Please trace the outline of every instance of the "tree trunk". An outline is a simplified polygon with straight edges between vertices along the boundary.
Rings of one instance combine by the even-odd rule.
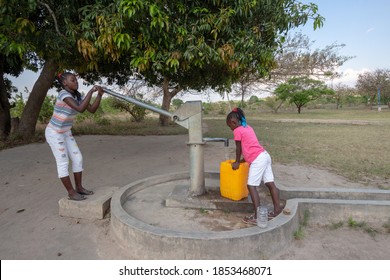
[[[278,103],[280,104],[275,107],[273,112],[276,113],[277,113],[279,109],[280,109],[284,102],[282,99],[280,103]]]
[[[4,77],[4,70],[2,61],[0,61],[0,140],[5,140],[8,136],[10,134],[11,126],[10,106],[8,91],[7,93]]]
[[[29,96],[21,117],[18,132],[22,138],[26,140],[30,140],[34,136],[35,132],[36,125],[42,105],[49,89],[52,86],[58,66],[57,63],[52,60],[47,60],[45,63],[40,75],[35,83],[31,92]]]
[[[244,105],[244,99],[246,94],[246,90],[242,87],[244,86],[241,86],[241,106],[240,104],[241,108],[242,108],[246,107]]]
[[[163,87],[163,94],[162,109],[166,111],[170,111],[169,110],[172,98],[178,94],[181,90],[180,86],[176,88],[171,91],[169,91],[169,80],[166,78],[164,78]],[[160,126],[168,126],[170,120],[168,116],[162,115],[160,115],[159,118],[159,122]]]

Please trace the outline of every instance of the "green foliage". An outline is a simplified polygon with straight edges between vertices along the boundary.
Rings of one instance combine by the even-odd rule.
[[[182,105],[184,104],[183,100],[179,99],[174,99],[172,100],[172,104],[176,109],[178,108]]]
[[[390,102],[390,69],[378,69],[371,72],[366,72],[359,75],[357,80],[356,87],[361,95],[366,97],[368,101],[372,104],[374,103],[378,104],[378,91],[380,91],[380,103],[383,104]]]
[[[355,221],[351,216],[348,220],[348,223],[349,227],[354,228],[361,228],[366,226],[366,223],[364,222],[359,222]]]
[[[96,123],[106,123],[106,121],[104,119],[104,112],[101,106],[99,106],[95,113],[91,113],[87,110],[86,109],[83,113],[77,114],[76,119],[76,123],[81,123],[87,120],[92,120]],[[95,102],[93,101],[95,100],[91,100],[91,103]]]
[[[140,122],[144,120],[146,116],[147,113],[145,108],[136,105],[128,102],[126,101],[120,100],[116,98],[113,98],[109,100],[112,107],[118,110],[129,113],[136,122]],[[143,96],[144,95],[139,94],[137,94],[137,100],[143,101],[144,103]]]
[[[261,101],[257,96],[253,95],[249,98],[248,103],[249,104],[251,105],[254,104],[261,102]]]
[[[219,111],[218,112],[219,115],[226,115],[226,108],[222,106],[221,106]]]
[[[52,96],[46,96],[42,105],[38,118],[39,122],[44,123],[48,123],[53,113],[55,101],[56,101],[56,98]],[[11,107],[10,113],[12,118],[16,118],[16,117],[20,118],[23,112],[24,108],[26,104],[22,95],[22,93],[20,93],[13,98],[13,101]]]
[[[364,222],[358,222],[352,219],[354,218],[350,217],[348,220],[348,223],[349,227],[356,229],[356,228],[360,228],[362,229],[371,236],[374,237],[379,232],[376,229],[368,225],[367,224],[367,223],[363,221]]]
[[[115,99],[115,97],[109,97],[107,98],[102,98],[100,105],[100,106],[105,114],[115,114],[120,112],[120,110],[114,107],[113,104],[113,99]]]
[[[287,101],[292,104],[295,104],[298,110],[298,113],[301,113],[301,108],[308,103],[319,98],[320,97],[326,95],[330,95],[334,94],[333,90],[329,89],[324,82],[317,80],[311,79],[307,77],[298,77],[287,80],[289,81],[280,85],[276,88],[274,93],[280,100]]]
[[[18,94],[12,99],[10,113],[12,118],[16,118],[16,117],[20,118],[22,114],[23,110],[25,106],[25,102],[22,93],[21,93],[19,94]]]
[[[264,103],[266,106],[272,110],[272,112],[277,113],[278,109],[279,110],[282,105],[284,101],[276,97],[272,96],[265,98]]]
[[[310,211],[307,209],[306,209],[303,214],[303,218],[301,222],[300,223],[298,230],[294,232],[294,238],[298,240],[303,239],[305,235],[304,232],[304,226],[305,228],[308,224],[309,219],[310,215]]]
[[[212,103],[208,102],[206,103],[202,103],[202,105],[203,113],[207,115],[207,114],[211,113],[209,112],[212,111],[213,106]]]
[[[304,238],[305,236],[304,231],[302,225],[299,225],[298,231],[297,229],[293,234],[294,238],[298,240],[300,240]]]
[[[54,106],[56,101],[56,97],[52,96],[46,96],[42,105],[38,118],[39,122],[43,123],[47,123],[49,122],[54,110]]]
[[[231,108],[236,107],[238,107],[239,102],[237,102],[237,104],[231,101],[230,104],[231,102],[230,106],[227,102],[220,101],[222,102],[208,102],[202,103],[203,111],[204,114],[211,114],[217,116],[225,116],[230,109],[230,107],[231,105]]]
[[[35,27],[27,18],[36,6],[29,4],[36,1],[2,1],[0,11],[0,54],[5,58],[6,62],[14,67],[18,67],[22,62],[22,60],[28,50],[32,50],[32,46],[27,40],[32,38],[29,36],[35,31]]]
[[[114,62],[117,72],[104,73],[111,77],[118,72],[137,70],[150,84],[160,86],[163,78],[169,79],[171,85],[180,85],[181,88],[202,89],[209,87],[221,91],[229,88],[248,67],[261,77],[267,75],[274,66],[274,53],[282,39],[281,35],[293,28],[305,24],[309,19],[313,19],[315,28],[322,26],[323,19],[317,12],[317,5],[313,4],[303,5],[295,0],[277,1],[218,1],[210,0],[180,1],[121,0],[103,7],[98,3],[81,8],[82,21],[79,26],[83,36],[79,40],[79,50],[89,62],[89,67],[94,70],[100,65]]]

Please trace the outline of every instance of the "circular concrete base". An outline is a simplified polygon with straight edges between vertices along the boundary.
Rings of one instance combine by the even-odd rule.
[[[216,216],[210,215],[213,210],[191,209],[194,198],[189,197],[185,202],[190,205],[179,208],[166,207],[165,203],[168,196],[184,187],[189,186],[189,172],[167,174],[143,179],[127,185],[115,192],[111,200],[111,227],[113,234],[117,241],[128,253],[130,258],[141,259],[269,259],[292,242],[295,232],[302,226],[299,221],[303,220],[307,223],[318,225],[328,225],[351,219],[358,221],[385,223],[390,223],[390,190],[344,189],[330,189],[286,188],[280,187],[281,198],[286,199],[286,211],[270,221],[266,230],[256,226],[245,227],[240,221],[232,226],[231,220],[223,224],[224,215]],[[219,187],[219,173],[205,172],[206,184],[206,189],[212,185]],[[208,209],[213,209],[207,204]]]
[[[295,214],[298,205],[287,205],[291,211],[291,215],[281,215],[269,222],[268,228],[264,229],[254,226],[229,230],[215,231],[197,225],[194,220],[186,219],[184,213],[181,220],[178,216],[179,209],[165,210],[159,201],[153,210],[153,200],[158,201],[176,186],[182,184],[189,180],[189,172],[184,173],[174,173],[147,178],[127,185],[117,191],[113,196],[111,202],[111,225],[112,231],[118,243],[128,251],[130,257],[141,259],[268,259],[292,241],[293,237],[293,232],[297,230],[299,222]],[[215,173],[206,173],[204,178],[216,178]],[[142,213],[148,211],[153,214],[146,217]],[[166,226],[161,219],[168,220],[170,225]],[[153,211],[157,212],[154,218]]]

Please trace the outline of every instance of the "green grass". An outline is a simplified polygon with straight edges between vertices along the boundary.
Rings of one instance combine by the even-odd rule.
[[[388,143],[390,138],[390,114],[386,114],[389,119],[380,123],[363,125],[343,124],[336,124],[284,122],[277,122],[273,120],[247,117],[248,122],[254,129],[260,142],[270,153],[274,162],[285,164],[294,164],[314,166],[330,170],[346,177],[353,181],[369,184],[373,180],[384,180],[383,185],[377,186],[384,189],[389,188],[388,181],[390,177],[390,154]],[[227,127],[224,119],[204,119],[208,127],[207,137],[233,137],[232,131]],[[365,116],[357,114],[353,116]]]
[[[357,229],[362,229],[368,234],[372,237],[375,237],[378,232],[376,229],[368,225],[367,224],[367,223],[363,221],[364,222],[358,222],[354,220],[354,219],[350,217],[348,220],[348,225],[350,228]]]
[[[295,231],[293,235],[295,239],[300,240],[304,238],[305,236],[304,231],[302,225],[299,225],[299,226],[298,230]]]
[[[369,225],[365,222],[364,221],[360,222],[357,221],[350,217],[347,222],[348,227],[355,230],[362,230],[369,235],[374,238],[379,232],[386,233],[379,229],[379,230]],[[341,221],[337,223],[333,223],[327,226],[328,228],[332,230],[336,230],[343,227],[344,223],[345,222]],[[384,224],[383,227],[386,231],[387,228],[387,233],[390,233],[389,229],[388,224]]]
[[[354,228],[363,228],[367,225],[366,224],[365,222],[358,222],[354,220],[354,219],[350,217],[348,220],[348,223],[349,227]]]
[[[303,214],[303,218],[300,222],[298,230],[295,231],[294,234],[293,233],[295,239],[300,240],[304,238],[305,236],[304,229],[308,224],[308,223],[310,216],[310,211],[306,209]]]
[[[323,120],[327,119],[334,120],[361,120],[373,122],[377,122],[390,124],[390,109],[384,109],[380,112],[366,108],[340,109],[339,110],[333,109],[304,109],[300,115],[294,110],[289,111],[285,111],[278,113],[273,113],[265,111],[261,109],[251,110],[247,111],[244,107],[244,111],[248,119],[257,120],[282,120],[286,119],[301,120]],[[226,115],[216,114],[210,114],[203,116],[206,118],[213,119],[225,119]]]

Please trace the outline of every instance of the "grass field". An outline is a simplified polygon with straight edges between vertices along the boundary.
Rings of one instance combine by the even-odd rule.
[[[255,130],[260,141],[271,154],[274,162],[289,164],[309,165],[327,169],[344,176],[353,181],[368,184],[375,180],[381,188],[390,189],[390,148],[388,142],[390,138],[390,111],[356,110],[334,110],[330,112],[325,110],[315,110],[303,113],[299,115],[290,113],[282,114],[258,113],[248,112],[247,121]],[[232,133],[225,123],[225,116],[204,118],[204,122],[208,125],[207,137],[227,137],[232,138]],[[339,123],[334,123],[334,120],[339,120]],[[281,122],[288,119],[290,122]],[[353,122],[357,119],[361,122]]]

